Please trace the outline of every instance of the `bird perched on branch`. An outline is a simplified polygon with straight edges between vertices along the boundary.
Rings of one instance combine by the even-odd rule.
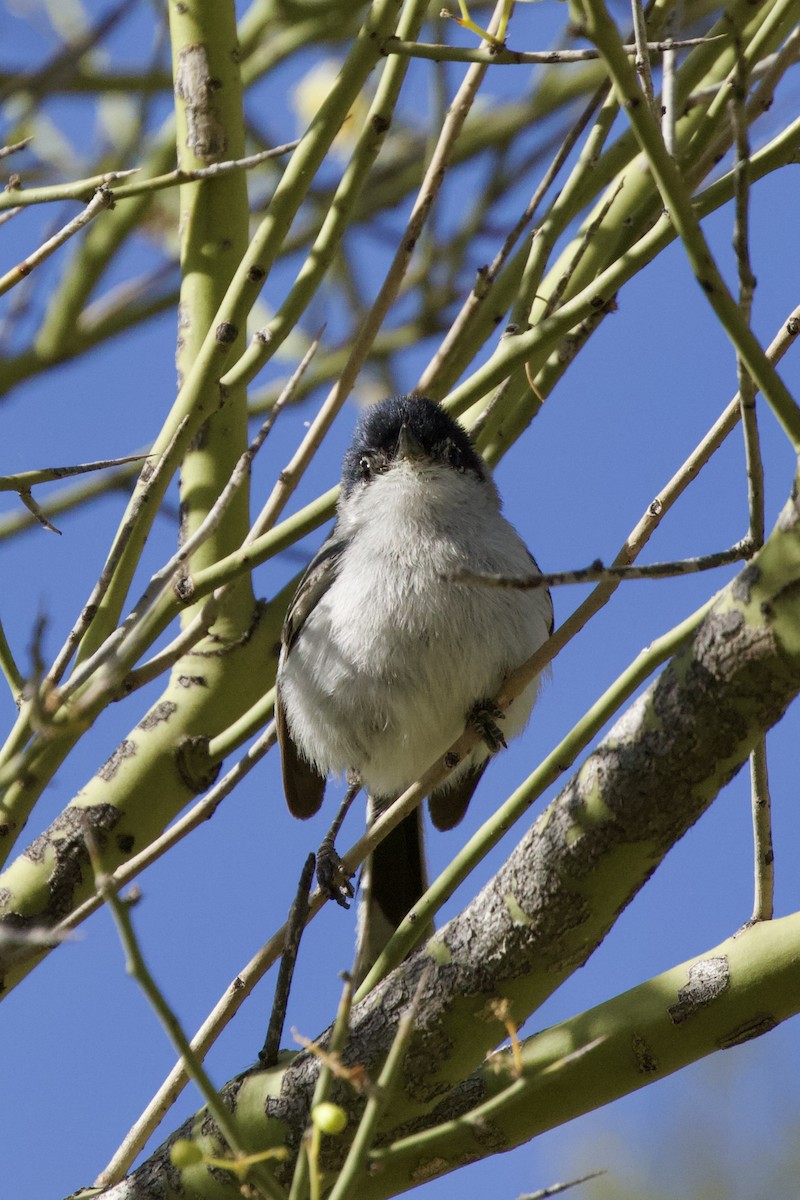
[[[367,790],[369,821],[421,775],[452,745],[471,721],[483,738],[428,799],[434,826],[447,830],[461,821],[490,755],[525,727],[536,699],[537,679],[500,715],[491,702],[509,673],[531,656],[552,631],[552,605],[548,590],[495,589],[453,579],[461,573],[526,577],[539,570],[522,540],[502,514],[500,498],[487,468],[464,429],[433,401],[413,395],[387,399],[365,411],[344,457],[336,524],[302,578],[286,616],[278,674],[276,712],[286,798],[292,815],[307,819],[320,808],[328,775],[343,772],[351,785],[344,803],[348,806],[361,785]],[[397,826],[373,853],[362,877],[359,971],[362,976],[426,886],[419,809]],[[328,859],[333,836],[318,861],[318,877],[333,897],[346,906],[353,887]]]

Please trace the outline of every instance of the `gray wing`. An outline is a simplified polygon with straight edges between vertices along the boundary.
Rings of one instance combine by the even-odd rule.
[[[549,589],[543,589],[549,610],[548,634],[552,636],[554,629],[554,613],[551,594]],[[533,556],[528,549],[528,554],[537,573],[542,574],[541,570]]]
[[[345,546],[335,527],[312,560],[301,578],[296,591],[287,611],[282,630],[282,643],[284,655],[288,654],[298,637],[308,617],[318,602],[331,586],[337,576]]]
[[[288,807],[293,816],[305,819],[316,813],[322,804],[326,781],[300,754],[291,736],[281,695],[279,670],[276,692],[275,718],[277,735],[281,756],[284,790]],[[296,642],[309,615],[336,578],[344,548],[335,528],[312,560],[302,577],[287,611],[282,632],[282,661],[286,659]]]

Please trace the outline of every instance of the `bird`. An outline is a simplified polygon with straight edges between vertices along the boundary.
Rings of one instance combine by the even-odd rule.
[[[540,679],[534,679],[503,715],[491,703],[507,676],[542,645],[554,628],[552,603],[548,589],[498,589],[458,579],[466,574],[529,577],[539,569],[521,537],[502,514],[500,497],[486,464],[463,427],[434,400],[415,394],[391,397],[369,407],[362,413],[344,457],[335,526],[303,574],[284,620],[277,676],[276,721],[286,801],[293,816],[306,819],[320,810],[328,777],[343,774],[351,785],[345,807],[362,785],[366,790],[368,824],[442,756],[470,723],[479,729],[482,739],[427,799],[432,823],[442,831],[461,821],[491,755],[525,728],[536,699]],[[357,972],[362,978],[427,885],[420,809],[404,819],[375,849],[362,870]],[[327,860],[343,810],[318,856],[318,882],[346,908],[354,889]]]

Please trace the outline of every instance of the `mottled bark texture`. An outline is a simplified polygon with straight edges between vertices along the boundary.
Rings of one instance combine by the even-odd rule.
[[[481,1102],[486,1090],[476,1069],[505,1032],[492,1009],[493,999],[507,997],[516,1023],[522,1023],[566,977],[583,964],[673,844],[692,826],[721,788],[740,769],[759,735],[776,723],[800,688],[800,525],[795,497],[791,498],[763,552],[723,592],[694,635],[649,689],[636,701],[523,838],[499,872],[468,907],[382,983],[354,1011],[344,1061],[363,1065],[374,1079],[424,969],[430,967],[402,1080],[384,1126],[383,1140],[434,1124]],[[312,1056],[302,1053],[280,1071],[250,1070],[224,1089],[252,1148],[285,1140],[296,1149],[306,1123],[318,1065]],[[236,1183],[202,1167],[193,1167],[181,1181],[161,1150],[112,1194],[115,1199],[181,1195],[235,1196]],[[362,1103],[345,1084],[336,1083],[332,1095],[356,1117]],[[326,1167],[335,1172],[346,1151],[346,1139],[328,1139]],[[201,1113],[194,1124],[195,1135],[213,1132]],[[386,1180],[385,1196],[403,1189],[391,1174]],[[488,1136],[485,1154],[507,1148]],[[289,1180],[290,1164],[277,1169],[283,1182]],[[382,1184],[370,1179],[370,1196],[378,1195]],[[539,1106],[530,1126],[542,1128]]]

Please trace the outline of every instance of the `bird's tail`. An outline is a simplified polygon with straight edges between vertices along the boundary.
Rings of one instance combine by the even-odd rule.
[[[400,923],[427,888],[421,808],[416,808],[376,848],[367,860],[362,871],[359,910],[358,943],[355,974],[357,983],[362,981],[376,961]],[[372,822],[381,810],[370,796],[368,802],[368,823]]]

